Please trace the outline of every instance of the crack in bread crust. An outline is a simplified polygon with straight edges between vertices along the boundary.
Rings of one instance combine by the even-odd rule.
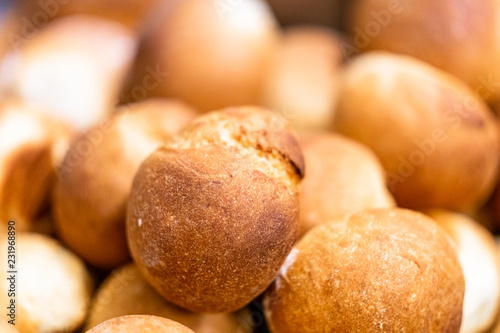
[[[212,145],[220,145],[234,149],[235,154],[252,157],[253,166],[258,170],[273,178],[278,179],[288,187],[296,190],[304,174],[304,162],[298,142],[286,120],[274,113],[265,109],[254,107],[242,107],[240,108],[230,108],[212,113],[199,117],[173,140],[167,145],[171,148],[178,149],[200,148]]]

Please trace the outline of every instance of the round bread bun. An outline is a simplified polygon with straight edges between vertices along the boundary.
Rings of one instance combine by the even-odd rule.
[[[58,179],[54,192],[54,212],[58,234],[65,243],[85,260],[95,266],[105,269],[116,267],[130,259],[125,233],[125,225],[126,205],[134,176],[142,161],[159,146],[169,139],[187,124],[197,114],[192,108],[180,102],[159,99],[146,101],[121,108],[114,116],[87,131],[73,142],[58,172]]]
[[[128,205],[127,226],[128,241],[133,258],[144,277],[166,299],[175,304],[195,312],[229,312],[243,307],[267,288],[274,278],[297,238],[298,226],[298,191],[304,168],[304,161],[297,141],[285,120],[271,111],[254,107],[238,107],[210,113],[197,118],[167,146],[158,149],[141,166],[135,178]]]
[[[462,0],[446,0],[438,1],[428,0],[412,1],[361,0],[355,1],[347,24],[354,38],[350,50],[357,53],[363,50],[384,50],[414,56],[456,76],[470,85],[477,95],[489,100],[498,99],[500,95],[497,83],[491,84],[491,81],[496,82],[500,74],[500,67],[497,60],[500,55],[499,17],[500,11],[500,3],[495,0],[472,1]]]
[[[91,329],[86,333],[141,333],[145,332],[166,333],[194,333],[193,331],[184,326],[169,319],[147,315],[132,315],[130,316],[124,316],[111,319]]]
[[[464,294],[464,277],[453,245],[449,237],[434,221],[420,213],[401,209],[382,209],[365,211],[340,217],[330,223],[316,227],[299,241],[291,252],[274,283],[265,295],[264,308],[268,323],[273,333],[346,332],[459,332]]]
[[[363,145],[340,135],[326,133],[304,134],[300,141],[308,171],[301,184],[300,209],[300,235],[302,236],[308,231],[317,225],[330,221],[338,215],[353,213],[370,208],[390,208],[395,206],[395,202],[385,185],[385,173],[378,159],[373,152]]]
[[[310,0],[306,1],[298,0],[267,0],[274,12],[280,22],[285,25],[291,25],[310,24],[340,28],[342,24],[345,4],[348,1],[342,0]]]
[[[5,56],[0,64],[0,94],[6,94],[43,108],[53,116],[62,119],[75,128],[81,130],[86,129],[95,124],[111,110],[118,100],[122,82],[132,63],[136,50],[136,41],[131,32],[118,23],[91,16],[68,16],[54,21],[22,45],[14,45],[14,51]]]
[[[344,75],[335,122],[335,130],[365,144],[377,154],[388,174],[388,184],[399,206],[410,208],[421,208],[438,207],[462,211],[471,210],[484,203],[493,190],[498,169],[500,137],[498,123],[485,103],[475,97],[472,91],[457,79],[414,58],[379,52],[373,52],[359,57],[350,64]]]
[[[458,255],[464,275],[466,287],[464,301],[462,323],[460,333],[466,333],[485,332],[494,322],[499,311],[500,303],[500,256],[493,235],[475,221],[464,215],[443,210],[430,210],[425,212],[446,230],[455,243]]]
[[[109,319],[126,315],[153,315],[170,319],[186,326],[198,333],[252,333],[252,320],[246,310],[234,313],[204,314],[192,313],[177,307],[166,301],[148,284],[134,264],[127,264],[114,272],[105,280],[97,292],[92,302],[88,319],[86,324],[87,330]]]
[[[264,81],[261,100],[263,105],[269,108],[282,113],[296,128],[304,130],[327,129],[333,121],[334,113],[337,100],[338,80],[338,73],[343,58],[339,46],[340,38],[333,30],[312,26],[290,28],[286,31],[280,43]]]
[[[70,332],[81,326],[85,318],[92,291],[92,283],[90,275],[81,259],[63,247],[55,240],[47,236],[31,233],[16,233],[15,240],[16,259],[15,264],[15,283],[16,287],[12,289],[11,283],[7,278],[11,277],[12,267],[8,267],[7,250],[12,240],[7,240],[7,232],[0,239],[0,243],[2,255],[5,259],[0,262],[2,281],[0,285],[0,306],[5,310],[13,298],[8,296],[8,290],[15,290],[15,326],[21,333],[39,333]],[[11,320],[6,309],[1,316],[7,320]]]
[[[67,149],[72,133],[65,125],[42,114],[38,109],[29,107],[22,103],[11,100],[2,100],[0,104],[0,225],[5,226],[9,220],[15,220],[17,231],[39,231],[40,221],[46,210],[49,203],[49,195],[55,180],[55,169],[61,158]]]
[[[19,331],[15,328],[16,326],[12,324],[8,323],[8,321],[3,318],[0,318],[0,331],[3,333],[19,333]],[[10,321],[10,318],[9,319]]]
[[[276,23],[269,8],[263,0],[224,1],[216,0],[165,1],[163,8],[156,10],[147,21],[134,70],[126,92],[135,99],[154,96],[179,98],[193,105],[203,111],[210,111],[235,105],[253,104],[257,102],[264,74],[271,59],[278,34]]]

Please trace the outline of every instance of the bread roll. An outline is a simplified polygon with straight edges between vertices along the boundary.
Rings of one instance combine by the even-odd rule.
[[[14,96],[49,111],[51,115],[60,118],[77,129],[86,129],[95,124],[118,102],[122,82],[132,62],[136,49],[136,40],[130,31],[117,23],[103,19],[89,16],[70,16],[53,22],[6,56],[1,63],[0,86],[0,94]]]
[[[342,136],[334,134],[319,133],[303,135],[300,141],[302,147],[307,168],[307,172],[301,184],[300,211],[300,232],[301,236],[316,225],[329,222],[338,215],[352,213],[371,208],[386,208],[395,207],[395,202],[385,185],[385,173],[377,157],[365,146]]]
[[[155,96],[164,96],[182,99],[205,112],[229,106],[257,103],[264,73],[271,58],[277,38],[276,23],[269,8],[263,0],[219,1],[221,0],[192,0],[182,1],[165,1],[163,9],[156,10],[148,20],[131,80],[126,91],[132,98],[137,99]]]
[[[89,333],[140,333],[146,332],[165,333],[194,333],[193,331],[182,325],[168,319],[152,316],[124,316],[111,319],[86,332]]]
[[[445,229],[455,243],[465,279],[465,292],[462,323],[460,332],[467,333],[484,332],[492,326],[498,314],[500,305],[500,259],[494,237],[483,227],[473,220],[464,215],[442,210],[431,210],[425,212]]]
[[[106,122],[92,128],[73,142],[58,172],[58,180],[54,193],[54,210],[58,234],[66,244],[88,262],[103,269],[109,269],[124,263],[129,257],[125,233],[125,208],[134,176],[142,161],[160,145],[184,127],[197,114],[194,110],[181,102],[166,100],[152,100],[125,107]]]
[[[19,102],[5,100],[0,102],[0,224],[5,227],[9,220],[15,220],[17,231],[28,231],[39,230],[40,220],[46,211],[49,203],[49,195],[55,180],[55,169],[68,146],[73,133],[63,124],[44,115],[36,108],[29,107]]]
[[[339,48],[340,38],[333,30],[311,26],[289,28],[280,42],[273,60],[265,77],[261,101],[266,107],[282,113],[297,129],[326,129],[332,123],[337,100],[338,80],[339,67],[343,57]]]
[[[346,332],[459,332],[462,314],[462,305],[464,294],[464,277],[454,248],[447,234],[429,218],[413,211],[398,209],[369,210],[339,218],[329,224],[316,227],[300,240],[288,257],[273,285],[266,293],[264,304],[266,317],[272,333]]]
[[[464,211],[473,209],[484,203],[492,191],[497,174],[500,137],[498,123],[484,102],[474,96],[473,92],[457,79],[418,60],[404,56],[376,52],[361,56],[352,62],[346,70],[335,121],[335,128],[341,133],[365,144],[377,154],[388,174],[388,184],[399,205],[409,208],[439,207]]]
[[[477,95],[488,100],[497,100],[500,96],[500,90],[498,86],[500,67],[498,60],[500,53],[499,23],[500,3],[495,0],[472,1],[462,0],[449,0],[435,1],[431,0],[409,1],[377,0],[354,0],[348,25],[354,39],[352,45],[345,48],[352,52],[358,53],[362,50],[384,50],[414,56],[456,76],[470,85]]]
[[[39,333],[70,332],[78,328],[84,322],[92,290],[92,282],[89,274],[83,262],[75,255],[50,237],[32,233],[17,233],[15,242],[16,254],[15,269],[17,273],[14,279],[16,312],[15,327],[22,333]],[[8,242],[6,233],[0,239],[0,250],[4,259],[0,263],[2,275],[0,286],[0,306],[5,310],[13,297],[9,297],[7,291],[11,289],[11,280],[6,279],[12,275],[7,272],[12,270],[7,264],[7,256]],[[2,317],[10,320],[12,319],[6,316],[7,311],[2,311]]]
[[[177,307],[166,301],[148,284],[134,264],[127,264],[114,272],[105,280],[97,292],[92,303],[86,326],[89,329],[111,318],[127,315],[153,315],[170,319],[180,323],[190,328],[197,333],[252,333],[252,320],[247,311],[241,311],[237,313],[205,314],[192,313]]]
[[[135,178],[128,206],[127,233],[130,250],[139,269],[149,283],[170,302],[195,312],[229,312],[245,306],[271,283],[296,240],[298,228],[298,199],[299,183],[305,169],[301,150],[286,121],[271,111],[252,107],[228,108],[198,117],[167,146],[156,150],[141,166]]]

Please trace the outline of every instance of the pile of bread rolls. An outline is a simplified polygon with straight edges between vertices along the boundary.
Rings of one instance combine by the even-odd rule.
[[[225,333],[450,332],[475,333],[500,332],[500,186],[500,2],[495,0],[330,0],[298,1],[268,0],[39,0],[27,0],[0,7],[0,308],[0,333]]]

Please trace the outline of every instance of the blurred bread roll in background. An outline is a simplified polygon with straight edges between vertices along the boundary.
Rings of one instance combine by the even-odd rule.
[[[434,221],[422,214],[402,209],[369,210],[341,217],[331,223],[314,228],[298,242],[288,257],[273,285],[266,293],[264,307],[267,320],[272,333],[366,332],[458,332],[460,327],[464,292],[464,277],[454,248],[448,236]]]
[[[373,52],[358,57],[349,64],[344,74],[334,126],[337,131],[365,144],[377,154],[388,174],[388,184],[399,206],[410,208],[438,207],[466,211],[484,204],[493,190],[498,171],[500,135],[497,120],[484,102],[475,96],[467,86],[452,76],[414,58],[381,52]]]
[[[460,333],[486,332],[495,321],[499,311],[500,301],[500,256],[493,235],[475,221],[465,215],[442,210],[430,210],[425,213],[435,220],[451,237],[455,244],[464,275],[465,281],[465,291],[462,322]]]
[[[189,310],[199,312],[228,312],[244,307],[269,286],[297,238],[299,211],[299,184],[304,172],[304,161],[298,142],[286,120],[269,110],[253,107],[235,107],[214,112],[198,117],[167,145],[158,149],[146,159],[137,172],[128,204],[127,223],[128,244],[135,263],[148,282],[167,300]]]
[[[300,211],[300,235],[303,236],[307,231],[320,224],[328,223],[338,215],[352,213],[371,208],[388,208],[396,206],[394,200],[385,183],[386,179],[384,170],[375,154],[362,144],[339,135],[327,133],[303,134],[300,141],[306,164],[306,174],[301,184]]]
[[[57,172],[58,179],[54,192],[54,211],[58,234],[64,242],[84,259],[93,265],[105,269],[114,268],[130,258],[125,233],[125,219],[126,205],[135,174],[143,160],[159,146],[167,141],[196,116],[197,112],[189,106],[179,101],[157,99],[145,101],[120,108],[116,114],[90,129],[78,137],[72,144]]]
[[[203,111],[209,111],[230,106],[257,103],[260,92],[264,73],[272,56],[278,33],[275,20],[266,3],[262,0],[223,1],[217,0],[194,0],[180,1],[176,0],[167,2],[149,17],[142,36],[139,51],[133,72],[125,92],[136,100],[153,96],[179,98],[193,105]]]
[[[92,302],[86,326],[89,329],[109,319],[126,315],[153,315],[170,319],[180,323],[199,333],[252,333],[252,320],[247,310],[234,313],[206,314],[193,313],[177,307],[163,299],[147,282],[134,264],[128,264],[113,272],[101,285]]]
[[[98,122],[103,117],[119,102],[119,93],[125,76],[133,60],[136,50],[136,41],[133,33],[119,24],[105,19],[89,16],[71,16],[56,20],[23,44],[5,56],[0,64],[0,96],[8,96],[19,99],[26,103],[35,105],[47,111],[50,115],[65,121],[70,125],[79,130],[87,129]]]
[[[91,329],[86,333],[115,333],[119,332],[134,333],[152,332],[163,333],[194,333],[193,331],[182,325],[174,321],[164,318],[146,315],[136,315],[132,316],[124,316],[111,319]]]
[[[444,0],[440,1],[426,0],[412,1],[390,0],[353,0],[347,25],[353,37],[351,52],[358,53],[362,50],[384,50],[413,56],[452,74],[467,83],[477,95],[489,101],[498,100],[500,96],[500,64],[497,60],[500,56],[500,2],[493,0],[474,1],[462,0]]]
[[[263,105],[283,114],[296,128],[304,130],[328,129],[333,119],[337,100],[337,92],[339,83],[338,76],[343,58],[339,45],[341,37],[332,30],[313,26],[302,26],[287,29],[279,43],[273,60],[265,76],[261,100]]]
[[[0,217],[2,225],[6,225],[8,221],[15,220],[17,231],[31,231],[38,230],[40,219],[48,209],[50,203],[49,196],[55,182],[55,171],[66,151],[73,133],[62,123],[43,114],[36,108],[11,100],[0,101]]]
[[[6,310],[12,298],[8,296],[8,289],[15,290],[15,300],[16,304],[15,317],[16,328],[22,333],[36,333],[71,332],[82,325],[86,315],[91,295],[93,283],[89,274],[82,260],[50,237],[33,233],[21,233],[17,232],[15,241],[16,255],[15,267],[18,272],[14,280],[16,284],[12,289],[7,260],[8,240],[6,233],[0,237],[1,254],[6,259],[0,262],[0,267],[2,271],[2,283],[0,283],[0,305]],[[5,319],[9,320],[7,309],[2,315]]]

